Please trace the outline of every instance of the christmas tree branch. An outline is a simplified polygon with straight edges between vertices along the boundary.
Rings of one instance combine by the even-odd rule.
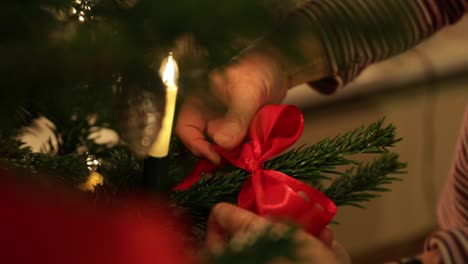
[[[292,150],[271,160],[266,163],[265,167],[269,169],[277,170],[300,180],[319,181],[325,177],[324,173],[341,174],[336,168],[338,166],[359,164],[359,162],[348,158],[352,155],[362,153],[367,153],[380,154],[386,152],[386,148],[392,147],[401,140],[396,138],[395,126],[393,124],[383,127],[384,118],[366,127],[361,127],[341,135],[339,135],[332,139],[325,139],[309,147]]]
[[[12,138],[0,138],[0,163],[7,168],[18,169],[45,182],[63,184],[71,187],[75,187],[86,181],[89,174],[86,163],[87,154],[80,154],[76,151],[67,154],[53,153],[32,152],[30,148],[24,146],[24,143]],[[112,193],[114,197],[118,192],[124,192],[136,188],[140,172],[139,164],[131,152],[124,145],[118,145],[111,148],[107,148],[100,146],[91,147],[94,143],[90,141],[83,140],[85,144],[95,150],[92,153],[101,161],[101,165],[98,169],[98,172],[105,176],[105,188],[107,193]],[[80,145],[75,146],[77,149]]]
[[[21,169],[31,175],[36,175],[47,181],[53,181],[65,184],[71,186],[85,181],[88,171],[86,167],[85,156],[73,153],[60,156],[49,153],[33,153],[30,148],[24,147],[22,142],[12,139],[2,139],[0,146],[0,163],[7,168],[17,169]]]
[[[384,153],[383,155],[369,164],[352,168],[348,170],[344,174],[333,181],[332,184],[323,192],[338,206],[342,206],[347,205],[359,207],[363,207],[362,203],[380,196],[379,192],[390,191],[382,186],[401,179],[396,177],[390,177],[389,174],[401,174],[403,169],[406,168],[406,163],[399,162],[397,153]]]
[[[203,238],[207,219],[211,209],[215,204],[222,201],[232,203],[236,203],[238,194],[242,185],[248,177],[248,174],[241,170],[237,169],[226,175],[215,175],[211,177],[202,176],[201,180],[196,183],[187,190],[174,192],[171,197],[171,203],[186,209],[190,215],[194,224],[194,233],[196,237]]]

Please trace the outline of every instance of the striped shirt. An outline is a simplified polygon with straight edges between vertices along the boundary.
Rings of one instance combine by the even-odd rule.
[[[311,0],[303,3],[290,19],[289,26],[296,26],[305,20],[309,30],[318,35],[323,47],[329,66],[329,72],[321,79],[309,82],[311,86],[324,93],[332,93],[338,88],[344,86],[355,78],[364,68],[373,63],[387,58],[402,52],[414,46],[443,27],[457,22],[468,11],[468,0]],[[429,250],[437,248],[444,264],[457,263],[468,263],[468,108],[459,142],[457,155],[442,195],[438,208],[438,221],[441,229],[428,238],[425,249]],[[310,53],[303,56],[312,59]]]

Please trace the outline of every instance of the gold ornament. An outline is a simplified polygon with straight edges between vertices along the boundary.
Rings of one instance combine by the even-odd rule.
[[[81,184],[79,188],[84,191],[91,191],[91,192],[95,190],[96,186],[105,184],[104,183],[104,177],[100,174],[97,171],[98,167],[101,163],[96,159],[94,155],[88,155],[86,161],[87,167],[90,172],[90,174],[88,177],[86,182]]]

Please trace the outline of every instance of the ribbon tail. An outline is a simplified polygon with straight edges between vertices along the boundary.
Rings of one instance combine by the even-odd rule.
[[[189,174],[183,181],[173,188],[174,191],[182,191],[186,190],[192,186],[192,185],[200,180],[203,173],[209,173],[214,171],[218,166],[214,164],[207,160],[199,160]]]

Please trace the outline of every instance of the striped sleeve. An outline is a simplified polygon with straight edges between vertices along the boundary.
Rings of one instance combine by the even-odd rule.
[[[330,71],[327,77],[310,82],[311,86],[324,93],[333,93],[335,89],[352,81],[364,68],[373,63],[400,53],[414,46],[444,26],[457,22],[468,9],[468,0],[308,0],[295,15],[302,16],[308,20],[311,30],[315,31],[320,37],[329,63]]]
[[[468,108],[467,106],[461,133],[454,162],[444,188],[439,202],[437,215],[440,227],[444,229],[468,227]]]
[[[468,107],[467,107],[460,137],[454,163],[445,185],[438,207],[438,220],[441,230],[435,233],[429,237],[426,243],[426,250],[430,250],[437,248],[445,264],[456,263],[468,263]]]

